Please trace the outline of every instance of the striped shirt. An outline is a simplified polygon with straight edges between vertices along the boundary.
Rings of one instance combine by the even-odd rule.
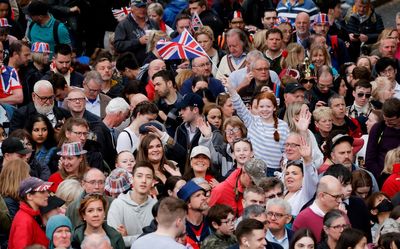
[[[233,94],[232,99],[233,105],[239,117],[241,118],[248,130],[248,137],[251,141],[253,148],[254,153],[256,157],[262,160],[266,163],[269,168],[280,168],[280,163],[284,150],[284,144],[287,138],[289,131],[287,123],[279,119],[278,120],[278,131],[280,139],[277,143],[274,139],[274,135],[275,129],[273,123],[269,124],[264,122],[261,117],[252,115],[243,102],[238,94]]]
[[[310,16],[310,20],[314,20],[314,17],[320,12],[319,9],[313,1],[314,0],[300,0],[296,1],[294,5],[290,4],[290,0],[281,0],[278,4],[276,9],[278,14],[278,17],[284,17],[288,18],[291,22],[293,26],[298,13],[304,12],[308,14]]]

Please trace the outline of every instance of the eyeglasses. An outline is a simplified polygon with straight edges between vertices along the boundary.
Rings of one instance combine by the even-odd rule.
[[[270,211],[266,212],[267,217],[271,217],[270,218],[274,217],[278,219],[280,219],[284,217],[285,215],[286,217],[286,214],[278,213]]]
[[[284,146],[289,148],[293,148],[292,149],[300,146],[300,144],[292,143],[285,143]]]
[[[322,192],[330,196],[336,200],[340,199],[340,200],[344,198],[344,195],[343,194],[333,195],[329,193],[325,192]]]
[[[279,193],[274,193],[267,196],[266,197],[267,199],[280,198],[283,196],[283,192],[277,192]]]
[[[234,128],[230,129],[226,129],[225,132],[226,134],[230,134],[231,135],[235,133],[237,133],[242,129],[238,128]]]
[[[49,101],[52,102],[54,99],[54,95],[50,96],[41,96],[36,93],[34,93],[40,100],[42,103],[45,103]]]
[[[101,91],[101,89],[92,89],[86,84],[84,84],[84,88],[85,86],[89,91],[89,93],[95,94],[96,93],[100,93]]]
[[[245,142],[251,144],[251,142],[249,138],[237,138],[239,139],[235,139],[233,142],[233,144],[235,144],[239,142]]]
[[[360,92],[361,93],[357,93],[357,95],[360,99],[361,98],[365,96],[366,98],[370,98],[371,96],[371,94],[370,93],[366,93]]]
[[[85,179],[85,182],[91,185],[97,185],[101,186],[105,184],[105,181],[103,180],[96,180],[86,181]]]
[[[225,220],[221,220],[221,223],[232,224],[234,224],[236,220],[237,219],[226,219],[228,220],[223,221]]]
[[[300,84],[304,85],[308,83],[315,84],[316,83],[315,79],[311,78],[313,79],[302,79],[300,80]]]
[[[193,65],[193,67],[197,67],[201,68],[202,67],[209,66],[212,64],[209,62],[208,62],[201,64],[197,65]]]
[[[89,135],[89,132],[82,132],[70,131],[75,134],[79,137],[83,136],[82,135],[86,137]]]
[[[66,100],[73,102],[82,102],[86,99],[84,98],[69,98]]]
[[[340,229],[345,230],[343,229],[349,228],[349,225],[347,224],[343,224],[339,225],[333,226],[328,227],[331,228],[335,230],[339,230]]]
[[[254,70],[258,72],[267,71],[269,71],[269,68],[267,67],[263,68],[255,68]]]

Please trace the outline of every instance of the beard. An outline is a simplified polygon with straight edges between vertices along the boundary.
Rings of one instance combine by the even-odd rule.
[[[35,101],[34,104],[36,110],[39,114],[46,115],[51,112],[54,106],[54,103],[50,105],[46,105],[42,106],[38,104]]]

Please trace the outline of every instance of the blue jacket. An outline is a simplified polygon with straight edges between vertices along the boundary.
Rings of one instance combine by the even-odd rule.
[[[217,97],[220,93],[225,92],[225,90],[220,80],[217,79],[212,77],[209,77],[209,81],[208,88],[212,93],[214,97]],[[184,95],[188,93],[192,93],[192,87],[193,77],[191,77],[183,82],[180,92],[183,96]]]

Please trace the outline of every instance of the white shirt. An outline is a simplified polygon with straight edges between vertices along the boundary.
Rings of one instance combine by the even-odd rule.
[[[285,234],[283,238],[282,239],[278,239],[269,231],[271,230],[267,230],[266,237],[267,241],[279,244],[280,245],[284,248],[282,249],[288,249],[289,247],[289,241],[286,228],[284,228],[285,232]]]
[[[394,97],[398,99],[400,99],[400,85],[396,80],[395,85],[395,90],[394,88],[395,92]]]
[[[99,94],[96,99],[93,103],[91,102],[86,98],[86,110],[94,114],[99,117],[100,117],[100,101]]]

